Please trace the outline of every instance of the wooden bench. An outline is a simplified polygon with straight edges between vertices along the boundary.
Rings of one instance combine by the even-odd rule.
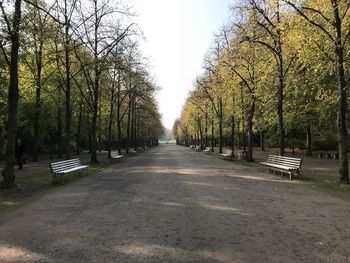
[[[200,152],[201,150],[201,146],[196,146],[195,149],[195,151]]]
[[[85,169],[86,168],[90,166],[88,165],[82,165],[81,162],[80,158],[75,158],[77,159],[73,159],[50,163],[50,167],[53,174],[53,181],[55,181],[56,177],[60,176],[60,182],[62,185],[62,177],[67,174],[75,172],[79,172],[79,176],[81,174],[81,170]]]
[[[292,180],[292,176],[295,174],[300,175],[300,171],[302,162],[302,159],[298,158],[289,157],[274,155],[269,155],[268,158],[267,162],[260,162],[260,164],[267,167],[268,170],[280,171],[282,175],[282,173],[288,173],[290,177],[290,180]]]
[[[225,158],[231,158],[232,160],[232,150],[226,150],[225,152],[220,154],[220,156],[221,156]]]
[[[143,147],[136,147],[135,151],[136,149],[136,152],[141,152],[145,151],[141,148]]]
[[[239,160],[243,160],[247,159],[248,155],[249,155],[249,151],[245,151],[241,150],[237,152],[237,157]]]
[[[211,151],[210,147],[206,147],[203,151],[204,152],[210,154],[210,149]]]
[[[111,152],[111,159],[116,160],[121,158],[125,155],[120,155],[116,152]]]
[[[130,149],[129,151],[129,155],[136,155],[137,153],[137,151],[133,150]]]

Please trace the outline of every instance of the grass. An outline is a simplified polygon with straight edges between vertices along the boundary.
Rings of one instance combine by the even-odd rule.
[[[350,185],[343,185],[338,183],[338,177],[331,175],[322,173],[318,173],[313,171],[302,171],[301,177],[296,181],[300,184],[306,187],[314,189],[328,194],[334,197],[342,199],[350,202]]]
[[[334,175],[323,173],[302,169],[302,172],[300,178],[294,179],[292,180],[305,187],[313,189],[329,195],[333,197],[338,198],[350,202],[350,185],[342,185],[338,183],[338,177]],[[233,165],[237,165],[242,166],[246,168],[259,169],[260,165],[256,162],[247,162],[243,160],[224,158],[220,157],[219,152],[215,152],[210,154],[211,157],[216,158],[220,158],[227,161],[231,162]]]
[[[16,177],[17,188],[9,190],[0,190],[0,217],[1,217],[21,207],[38,199],[43,195],[62,186],[78,180],[84,177],[101,172],[105,170],[106,164],[104,163],[91,166],[89,168],[82,172],[82,176],[79,177],[77,173],[73,173],[69,175],[63,177],[62,185],[52,183],[52,176],[51,172],[43,172],[32,175],[20,177]]]

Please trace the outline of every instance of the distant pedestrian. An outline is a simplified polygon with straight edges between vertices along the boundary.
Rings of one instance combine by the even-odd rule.
[[[19,139],[17,139],[16,142],[15,153],[17,160],[18,168],[21,169],[23,168],[23,162],[24,150],[24,146],[23,142]]]

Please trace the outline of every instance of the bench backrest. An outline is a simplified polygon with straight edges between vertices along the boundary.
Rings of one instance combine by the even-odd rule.
[[[302,159],[298,158],[289,157],[274,155],[269,155],[268,158],[268,163],[272,163],[274,164],[286,166],[286,167],[296,169],[301,169]]]
[[[75,158],[77,159],[73,159],[56,162],[50,163],[50,166],[53,173],[58,173],[65,170],[73,168],[80,166],[81,166],[81,163],[80,158]]]

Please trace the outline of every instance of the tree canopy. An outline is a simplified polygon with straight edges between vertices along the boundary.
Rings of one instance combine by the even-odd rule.
[[[339,183],[349,183],[348,168],[348,111],[349,53],[350,20],[348,12],[350,3],[340,0],[283,1],[241,0],[231,7],[231,20],[215,34],[212,46],[204,63],[204,71],[198,78],[184,105],[181,116],[174,124],[174,133],[179,144],[196,144],[204,146],[215,143],[218,137],[220,153],[223,145],[247,148],[246,159],[253,162],[253,146],[270,147],[278,147],[281,155],[285,153],[285,147],[305,149],[306,155],[312,155],[313,150],[339,150]]]
[[[0,144],[3,150],[2,156],[6,161],[1,188],[15,188],[15,179],[13,171],[15,160],[15,140],[22,140],[26,148],[26,153],[31,155],[34,161],[38,161],[40,153],[47,153],[61,157],[70,158],[73,153],[79,154],[83,150],[90,150],[92,163],[98,162],[96,151],[108,150],[108,158],[113,150],[129,152],[132,147],[151,146],[156,144],[163,131],[155,95],[158,89],[149,70],[149,63],[143,56],[138,46],[141,35],[138,26],[133,22],[134,17],[129,8],[119,1],[93,0],[84,1],[78,0],[61,0],[55,1],[33,0],[0,1],[1,16],[0,21],[0,67],[1,71],[0,80],[2,87],[0,95]]]

